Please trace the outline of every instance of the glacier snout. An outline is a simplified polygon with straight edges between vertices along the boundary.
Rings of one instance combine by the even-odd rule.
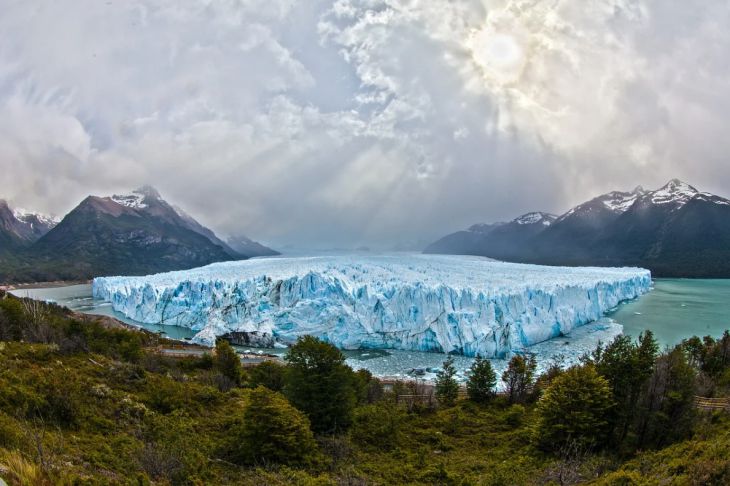
[[[568,268],[502,263],[476,257],[421,255],[394,256],[281,258],[219,263],[193,270],[140,277],[107,277],[94,279],[93,290],[95,298],[110,301],[114,309],[137,322],[186,326],[196,331],[195,341],[212,345],[217,336],[232,333],[246,337],[251,344],[290,344],[304,334],[314,335],[345,349],[378,348],[459,353],[469,356],[503,357],[510,352],[568,333],[574,328],[598,319],[622,301],[636,298],[650,289],[651,277],[647,270],[632,268]]]

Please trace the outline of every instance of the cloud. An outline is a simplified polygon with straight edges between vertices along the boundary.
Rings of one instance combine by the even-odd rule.
[[[426,240],[478,221],[505,219],[533,209],[560,211],[598,192],[643,185],[658,185],[675,175],[720,194],[730,194],[730,173],[726,170],[729,67],[726,60],[730,7],[721,1],[575,0],[465,0],[460,2],[404,0],[243,0],[187,2],[140,0],[62,4],[48,0],[30,3],[7,0],[0,27],[0,194],[23,206],[62,214],[87,194],[118,192],[146,183],[157,185],[162,194],[223,234],[241,231],[268,242],[323,246],[392,244]]]

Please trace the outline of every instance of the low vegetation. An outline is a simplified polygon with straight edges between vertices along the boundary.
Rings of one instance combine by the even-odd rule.
[[[433,391],[440,402],[401,399],[399,395],[425,395],[427,386],[401,383],[388,388],[367,373],[350,370],[339,350],[313,338],[303,338],[287,353],[285,365],[268,363],[244,370],[226,342],[219,342],[214,355],[173,359],[153,352],[161,340],[153,334],[111,327],[100,321],[84,320],[57,306],[1,295],[0,300],[0,476],[11,484],[252,484],[351,485],[380,484],[489,485],[558,484],[730,484],[730,413],[697,411],[693,395],[727,396],[730,385],[730,333],[717,340],[691,338],[675,348],[660,352],[650,332],[635,341],[623,336],[584,357],[581,364],[563,371],[556,367],[538,377],[531,356],[514,356],[502,379],[507,394],[495,394],[497,378],[488,360],[475,360],[464,395],[455,384],[452,367],[447,363]]]

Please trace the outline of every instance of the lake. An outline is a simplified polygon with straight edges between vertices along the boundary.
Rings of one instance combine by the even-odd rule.
[[[623,325],[625,334],[637,337],[642,331],[649,329],[654,333],[661,346],[672,346],[693,335],[719,337],[725,330],[730,329],[730,279],[721,280],[693,279],[657,279],[654,283],[654,289],[648,294],[634,301],[623,304],[614,312],[607,316]]]
[[[671,346],[692,335],[719,337],[725,330],[730,328],[730,280],[657,279],[651,292],[634,301],[622,304],[603,319],[577,329],[569,335],[533,346],[531,350],[537,353],[541,370],[557,359],[566,363],[574,362],[580,355],[593,349],[599,340],[605,342],[622,332],[635,337],[648,328],[652,330],[661,346]],[[348,364],[357,369],[362,368],[368,369],[376,375],[399,377],[413,376],[412,369],[419,370],[419,378],[432,379],[435,371],[444,360],[444,354],[386,350],[344,351]],[[17,290],[11,292],[18,296],[54,301],[79,312],[112,316],[130,324],[140,326],[155,332],[164,332],[168,338],[183,340],[191,338],[195,332],[178,326],[138,324],[111,309],[111,304],[93,300],[90,284],[61,287]],[[456,365],[461,379],[472,362],[471,358],[455,357]],[[505,367],[504,360],[493,360],[494,367],[499,372]],[[261,351],[283,354],[283,349]],[[257,351],[249,348],[239,348],[246,351]]]

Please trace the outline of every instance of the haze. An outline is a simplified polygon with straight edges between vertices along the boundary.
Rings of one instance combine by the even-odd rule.
[[[223,235],[241,232],[275,246],[416,246],[476,222],[510,219],[531,209],[560,212],[599,193],[643,185],[654,189],[675,176],[704,190],[730,196],[730,173],[728,169],[730,93],[730,3],[718,0],[656,0],[454,1],[383,0],[95,1],[0,1],[0,195],[18,206],[63,215],[88,194],[109,195],[151,183],[168,199]]]

